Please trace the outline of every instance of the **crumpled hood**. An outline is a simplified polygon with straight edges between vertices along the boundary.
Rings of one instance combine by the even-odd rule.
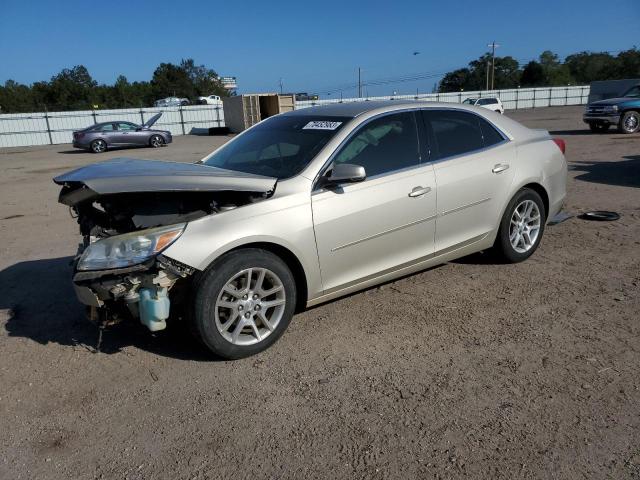
[[[85,166],[63,174],[52,179],[57,184],[63,186],[59,199],[60,203],[71,205],[103,195],[124,193],[161,192],[178,192],[182,191],[195,192],[231,191],[265,193],[272,192],[278,180],[274,178],[227,170],[200,164],[120,158]]]

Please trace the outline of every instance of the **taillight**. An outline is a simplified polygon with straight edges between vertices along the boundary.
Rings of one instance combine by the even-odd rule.
[[[564,140],[559,138],[553,138],[553,140],[556,144],[563,154],[565,154],[566,149],[566,145]]]
[[[73,135],[74,138],[79,139],[83,137],[84,135],[84,133],[80,132],[74,132]]]

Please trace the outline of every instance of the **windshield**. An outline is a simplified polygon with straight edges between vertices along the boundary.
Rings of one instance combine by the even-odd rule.
[[[233,140],[204,160],[204,164],[224,169],[285,179],[294,176],[304,169],[320,150],[350,119],[349,117],[333,117],[312,115],[278,116],[270,118],[257,125],[247,132]]]
[[[473,98],[468,98],[461,103],[466,104],[474,105],[477,99]]]
[[[624,94],[624,97],[640,98],[640,86],[634,86]]]

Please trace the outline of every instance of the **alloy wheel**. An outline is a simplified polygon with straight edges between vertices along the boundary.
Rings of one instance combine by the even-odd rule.
[[[286,298],[284,286],[280,278],[273,272],[265,268],[248,268],[237,273],[225,283],[216,301],[215,308],[215,323],[219,332],[226,340],[235,345],[251,345],[261,342],[275,330],[283,316],[286,304]]]
[[[93,151],[96,153],[101,153],[105,151],[106,149],[106,144],[107,143],[102,140],[97,140],[93,142],[92,147]]]
[[[151,138],[151,143],[152,147],[157,148],[161,146],[162,146],[163,143],[162,138],[156,135]]]
[[[629,115],[624,119],[624,126],[625,130],[629,132],[633,132],[637,130],[639,125],[639,117],[637,114],[633,113]]]
[[[509,238],[511,245],[516,252],[521,253],[527,253],[535,244],[539,235],[541,224],[541,217],[538,205],[533,200],[525,200],[516,206],[513,213],[510,221]]]

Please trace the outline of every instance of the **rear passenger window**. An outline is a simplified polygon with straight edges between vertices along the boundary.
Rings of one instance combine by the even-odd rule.
[[[431,156],[432,160],[463,154],[484,148],[483,135],[476,115],[460,111],[439,110],[425,110],[424,113],[426,122],[430,124],[435,140],[435,144],[432,149]]]
[[[359,130],[355,134],[335,157],[334,164],[344,163],[364,166],[367,177],[369,177],[419,165],[420,160],[415,119],[413,112],[403,112],[401,113],[387,115],[369,122]]]
[[[478,118],[484,142],[484,146],[487,147],[497,144],[503,141],[504,139],[502,135],[488,122],[481,118]]]

